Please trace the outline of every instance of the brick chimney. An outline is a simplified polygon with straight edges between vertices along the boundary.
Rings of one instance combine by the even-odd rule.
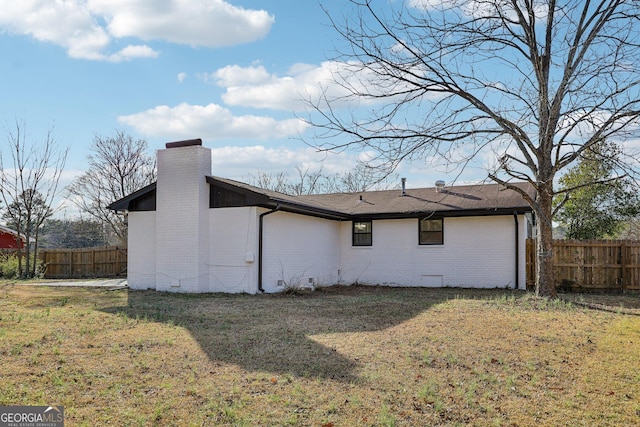
[[[167,143],[165,148],[157,152],[156,225],[157,244],[156,249],[156,290],[161,291],[186,292],[209,292],[209,274],[207,262],[209,253],[209,222],[208,218],[209,200],[209,188],[205,177],[211,174],[211,149],[203,147],[200,139]]]

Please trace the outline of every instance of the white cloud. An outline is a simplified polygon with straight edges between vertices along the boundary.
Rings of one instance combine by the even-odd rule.
[[[216,140],[234,138],[261,140],[283,138],[299,135],[309,126],[301,120],[294,119],[277,120],[271,117],[250,115],[235,116],[227,109],[215,104],[209,104],[204,106],[182,103],[175,107],[161,106],[131,115],[118,117],[120,123],[131,126],[143,135],[170,138],[190,138],[199,137],[210,140]]]
[[[282,172],[288,173],[292,177],[296,176],[298,167],[304,170],[316,171],[322,169],[325,174],[329,175],[337,173],[344,173],[352,169],[357,164],[356,157],[353,153],[331,153],[319,152],[312,148],[303,146],[295,149],[284,147],[271,148],[259,145],[241,147],[237,146],[229,146],[212,149],[212,167],[214,175],[247,182],[251,175],[255,175],[257,171],[276,174]]]
[[[229,46],[253,41],[264,37],[270,30],[275,18],[262,10],[250,10],[234,6],[222,0],[89,0],[85,1],[69,0],[21,0],[12,2],[5,2],[0,9],[0,28],[14,34],[27,35],[39,41],[48,42],[64,47],[70,57],[92,60],[100,60],[116,62],[130,59],[155,57],[159,54],[147,45],[130,45],[114,54],[106,52],[116,39],[131,37],[147,41],[164,40],[173,43],[210,47]]]
[[[275,18],[263,10],[251,10],[234,6],[222,0],[165,0],[160,2],[156,0],[89,0],[88,5],[94,11],[104,16],[108,23],[107,28],[114,37],[136,37],[146,40],[162,39],[173,43],[212,47],[229,46],[253,41],[263,37],[269,32]]]
[[[179,72],[177,76],[177,80],[181,83],[187,78],[187,73],[183,72]]]
[[[13,2],[5,2],[0,9],[0,26],[12,33],[32,36],[35,40],[50,42],[65,47],[70,57],[92,59],[104,59],[100,52],[109,44],[110,38],[104,28],[100,27],[85,7],[79,5],[74,1],[63,1],[53,2],[45,0],[24,0]]]
[[[410,7],[421,10],[430,10],[445,6],[452,6],[452,0],[408,0],[407,3]]]
[[[118,62],[131,60],[137,58],[154,58],[158,56],[158,52],[145,45],[144,46],[136,45],[129,45],[115,54],[109,55],[106,59],[112,62]]]
[[[640,138],[631,138],[623,140],[619,143],[621,148],[623,149],[626,154],[633,155],[636,161],[632,163],[640,163]]]
[[[213,73],[211,77],[215,80],[219,86],[226,87],[232,87],[251,84],[255,85],[268,83],[277,80],[276,77],[269,74],[263,66],[257,66],[243,67],[236,65],[231,65],[220,69]]]
[[[513,6],[509,3],[497,3],[478,0],[407,0],[408,6],[418,10],[427,12],[435,10],[440,10],[445,11],[457,9],[467,16],[471,16],[475,18],[495,18],[498,11],[504,16],[513,21],[517,21],[518,17]],[[542,2],[533,5],[536,20],[539,21],[546,19],[548,12],[548,6]],[[521,10],[526,10],[526,4],[521,0],[516,2]],[[528,14],[524,13],[525,19],[528,18]]]
[[[289,111],[300,111],[306,109],[308,100],[317,101],[323,96],[333,100],[332,107],[354,101],[347,98],[354,92],[375,94],[376,85],[372,83],[379,78],[376,73],[362,68],[361,64],[325,61],[318,66],[298,63],[292,66],[284,76],[271,74],[261,66],[242,67],[235,65],[224,67],[209,75],[203,76],[204,80],[215,80],[218,85],[226,89],[222,96],[223,101],[228,105]],[[381,101],[372,97],[356,97],[361,104],[373,104]],[[387,90],[399,89],[386,85]]]

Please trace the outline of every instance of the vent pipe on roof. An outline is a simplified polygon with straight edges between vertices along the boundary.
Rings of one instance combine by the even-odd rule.
[[[442,192],[444,188],[445,184],[445,181],[441,180],[439,180],[435,182],[436,188],[436,192]]]
[[[402,192],[402,194],[400,195],[405,196],[406,194],[406,178],[402,177],[404,178],[401,178]]]

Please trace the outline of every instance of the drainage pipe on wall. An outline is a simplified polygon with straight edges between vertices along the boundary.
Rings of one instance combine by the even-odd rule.
[[[259,292],[264,293],[265,291],[263,287],[263,218],[268,215],[274,213],[279,210],[280,206],[278,205],[273,209],[263,213],[259,215],[259,231],[258,254],[258,288]]]
[[[513,214],[514,215],[515,229],[515,289],[519,289],[519,226],[518,215],[515,210]]]

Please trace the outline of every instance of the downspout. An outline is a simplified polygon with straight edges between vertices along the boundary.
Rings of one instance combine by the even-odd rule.
[[[268,215],[274,213],[280,209],[280,205],[276,205],[274,209],[263,213],[259,215],[259,223],[258,262],[258,288],[259,292],[264,293],[265,291],[262,285],[263,281],[262,273],[263,269],[263,218]]]
[[[513,214],[514,215],[515,229],[515,289],[519,289],[519,228],[518,215],[515,210]]]

